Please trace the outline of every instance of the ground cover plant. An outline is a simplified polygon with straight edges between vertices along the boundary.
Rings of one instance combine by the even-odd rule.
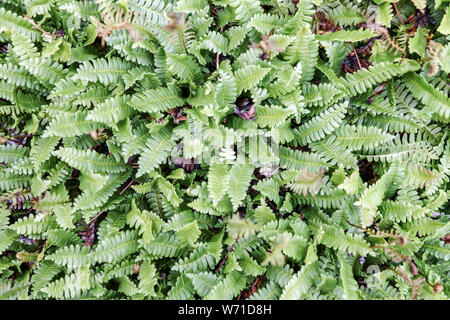
[[[450,7],[448,1],[402,0],[336,0],[122,0],[2,0],[0,10],[0,299],[447,299],[450,294],[450,235],[448,179],[450,167],[448,73],[450,69]]]

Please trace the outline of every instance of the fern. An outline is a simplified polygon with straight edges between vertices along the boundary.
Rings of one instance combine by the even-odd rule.
[[[31,38],[34,42],[40,38],[40,34],[38,30],[34,29],[32,25],[22,17],[13,12],[9,11],[2,7],[0,9],[0,20],[2,24],[7,30],[12,31],[12,30],[16,31],[22,35]]]
[[[60,158],[72,167],[84,171],[91,170],[95,172],[117,173],[126,170],[120,163],[110,158],[105,157],[95,151],[91,150],[82,150],[70,147],[66,148],[58,149],[52,153]]]
[[[341,267],[341,277],[344,293],[344,295],[345,299],[350,300],[356,300],[359,298],[358,291],[358,286],[356,281],[353,277],[352,270],[350,264],[341,256],[339,256],[339,259]]]
[[[242,276],[237,272],[231,272],[221,281],[216,284],[211,290],[209,294],[205,298],[205,300],[229,300],[236,296],[244,287],[246,282],[246,278]]]
[[[183,100],[177,93],[173,88],[157,88],[140,93],[133,96],[130,102],[130,106],[139,111],[150,112],[164,111],[172,107],[181,106],[184,102]]]
[[[237,163],[231,168],[229,172],[230,180],[228,191],[228,195],[229,195],[234,208],[237,208],[245,197],[247,189],[248,189],[254,168],[254,166],[250,164],[241,164]]]
[[[132,114],[132,109],[128,105],[129,100],[130,102],[130,97],[126,96],[117,97],[106,100],[105,102],[98,105],[95,109],[90,111],[87,115],[86,120],[91,120],[96,122],[100,122],[108,124],[112,123],[115,124],[122,120],[126,119],[128,117]]]
[[[238,94],[242,92],[243,90],[247,90],[258,84],[270,70],[269,68],[263,68],[259,66],[255,65],[251,65],[238,70],[234,73],[235,81]]]
[[[13,163],[24,159],[28,156],[29,150],[30,149],[26,147],[22,147],[19,145],[4,145],[0,146],[0,161],[6,163]]]
[[[50,122],[43,136],[44,137],[56,136],[65,137],[71,137],[97,130],[100,126],[100,124],[87,118],[88,114],[84,112],[80,112],[75,115],[71,114],[66,115],[62,115],[55,118]]]
[[[347,91],[349,95],[354,96],[365,92],[374,85],[392,78],[394,76],[402,75],[410,71],[414,71],[418,69],[417,63],[413,61],[405,61],[402,65],[398,65],[386,62],[384,63],[379,63],[366,69],[362,69],[353,74],[348,74],[344,79],[340,79],[338,83],[339,87]]]
[[[228,106],[234,103],[236,99],[237,93],[236,85],[233,77],[225,72],[221,72],[220,75],[221,76],[216,88],[215,95],[215,100],[219,107],[223,107]]]
[[[143,155],[139,160],[140,167],[138,173],[139,176],[145,173],[150,171],[165,160],[169,154],[173,147],[173,142],[170,140],[171,138],[169,131],[163,129],[153,136],[147,141],[146,146],[143,151]]]
[[[348,148],[354,150],[363,149],[371,149],[376,147],[379,145],[387,142],[394,139],[392,135],[383,133],[381,129],[373,127],[365,126],[342,126],[335,131],[336,139],[333,141],[342,145]]]
[[[354,254],[366,255],[372,252],[368,243],[358,235],[346,233],[334,226],[324,224],[318,231],[318,241],[330,247],[338,250],[342,252],[346,252]]]
[[[229,187],[229,183],[230,177],[228,171],[228,164],[223,164],[217,163],[219,164],[211,164],[208,175],[208,190],[214,203],[217,204],[223,197],[227,192]]]
[[[204,246],[199,246],[187,257],[178,261],[173,267],[173,269],[182,272],[187,272],[185,273],[193,272],[197,273],[201,271],[205,271],[214,265],[215,261],[214,256],[209,253],[207,253],[205,244]]]
[[[94,259],[98,262],[106,262],[110,263],[114,260],[119,260],[133,253],[137,250],[138,245],[137,240],[137,233],[132,231],[128,231],[126,232],[122,232],[104,239],[99,243],[94,252]]]
[[[292,65],[300,61],[302,73],[302,80],[307,81],[311,80],[314,75],[314,68],[317,63],[318,55],[318,41],[314,39],[314,36],[309,28],[304,27],[298,32],[296,36],[296,41],[292,45],[287,48],[285,57]]]
[[[347,103],[341,103],[324,111],[304,124],[299,129],[295,129],[296,139],[300,145],[301,144],[308,143],[322,139],[328,134],[334,131],[339,125],[341,123],[347,108]]]
[[[47,260],[48,259],[54,262],[59,265],[66,266],[71,270],[77,269],[89,263],[92,258],[89,254],[89,247],[73,246],[68,246],[58,250],[54,253],[47,256]]]
[[[171,73],[177,76],[182,80],[187,81],[200,82],[202,79],[202,74],[200,71],[200,67],[190,56],[184,55],[185,56],[179,55],[169,54],[167,57],[168,68]]]
[[[304,0],[300,1],[250,0],[103,0],[5,0],[0,3],[0,256],[0,299],[66,300],[104,299],[125,300],[273,300],[278,299],[311,300],[448,299],[449,220],[448,209],[450,160],[448,125],[450,114],[448,94],[449,7],[445,1],[394,1]]]
[[[273,105],[271,106],[260,106],[256,108],[257,117],[256,121],[260,127],[275,127],[279,126],[285,122],[287,117],[292,113],[288,110],[282,108],[282,107]]]
[[[448,246],[439,244],[439,243],[434,242],[436,243],[432,243],[424,244],[423,246],[426,252],[438,258],[440,258],[446,261],[450,259],[450,249]]]
[[[312,281],[314,277],[315,271],[315,264],[307,264],[309,265],[304,265],[298,273],[292,277],[283,290],[279,299],[282,300],[297,300],[301,299],[302,295],[306,292]]]
[[[449,98],[445,96],[445,94],[434,88],[421,78],[413,74],[408,74],[406,77],[406,85],[416,99],[419,99],[426,107],[429,111],[437,113],[441,117],[447,121],[450,117],[450,107],[449,109],[450,102]]]
[[[118,58],[112,58],[110,59],[102,59],[94,60],[91,62],[84,62],[78,69],[76,75],[72,76],[72,80],[79,80],[85,82],[99,82],[105,85],[113,83],[118,82],[131,66],[128,62],[123,61]]]

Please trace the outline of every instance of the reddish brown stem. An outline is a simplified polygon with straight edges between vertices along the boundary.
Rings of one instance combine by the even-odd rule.
[[[394,8],[402,24],[405,25],[405,24],[400,14],[396,5],[396,3],[393,3]]]
[[[128,185],[121,191],[119,195],[122,195],[135,181],[133,178]]]

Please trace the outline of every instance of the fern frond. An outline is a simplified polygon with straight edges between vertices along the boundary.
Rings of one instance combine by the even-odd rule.
[[[394,135],[386,134],[380,129],[375,127],[357,125],[359,126],[353,126],[345,125],[337,129],[334,133],[336,136],[335,143],[338,143],[352,150],[357,150],[361,149],[374,148],[379,145],[387,142],[394,139]]]
[[[289,46],[286,51],[285,59],[289,61],[292,65],[298,63],[296,62],[301,62],[302,77],[302,81],[308,81],[312,79],[315,71],[314,67],[316,66],[318,59],[318,51],[319,45],[317,41],[309,28],[304,27],[297,33],[295,42]]]
[[[59,265],[66,266],[71,270],[77,269],[91,262],[92,257],[89,253],[90,248],[85,246],[78,246],[80,245],[75,246],[71,245],[72,246],[67,246],[62,248],[58,250],[52,254],[47,256],[47,260],[48,259],[54,262]]]
[[[339,79],[339,88],[346,91],[351,96],[364,93],[374,85],[392,78],[392,77],[404,74],[410,71],[416,71],[419,67],[415,61],[405,61],[400,65],[388,62],[383,62],[375,64],[367,69],[361,69],[352,74],[347,74],[345,79]]]
[[[234,78],[226,72],[220,72],[220,78],[216,87],[214,98],[219,107],[225,107],[233,104],[237,97],[237,90]]]
[[[79,80],[83,82],[99,82],[106,85],[119,82],[131,67],[130,63],[118,58],[112,58],[108,59],[100,58],[102,59],[93,60],[90,62],[85,62],[77,68],[77,73],[71,79],[75,81]]]
[[[244,90],[248,90],[257,85],[265,76],[270,70],[269,68],[263,68],[259,66],[255,65],[252,65],[245,67],[238,70],[234,73],[235,81],[238,94],[239,94]]]
[[[294,275],[284,288],[279,299],[282,300],[300,300],[303,294],[307,291],[313,280],[315,276],[316,272],[315,267],[316,269],[316,264],[305,264],[298,273]]]
[[[208,295],[205,296],[205,300],[229,300],[237,296],[240,292],[240,291],[244,289],[246,282],[246,277],[241,275],[237,271],[233,271],[227,275],[224,279],[217,283],[211,290]]]
[[[291,111],[275,105],[269,106],[256,106],[256,123],[261,127],[277,127],[284,123],[289,115],[291,115]]]
[[[59,115],[51,121],[44,132],[43,137],[49,137],[53,136],[64,137],[71,137],[89,133],[89,132],[97,130],[101,125],[100,123],[87,119],[89,113],[85,112],[79,112],[75,114]]]
[[[411,92],[415,98],[419,100],[426,106],[427,110],[437,113],[441,117],[443,121],[448,122],[450,115],[450,99],[442,92],[434,88],[423,79],[423,78],[412,73],[410,73],[405,76],[406,80],[405,84]]]
[[[200,67],[194,60],[193,58],[187,55],[181,55],[169,54],[167,57],[168,69],[172,74],[178,76],[181,80],[186,81],[191,81],[197,83],[201,82],[202,78],[202,75]]]
[[[74,200],[74,210],[79,210],[92,209],[100,206],[106,203],[107,201],[121,184],[123,184],[128,178],[131,172],[124,172],[115,176],[110,176],[103,186],[97,190],[93,191],[88,190],[83,193]]]
[[[114,160],[110,156],[109,158],[92,150],[83,150],[70,147],[60,148],[52,153],[68,164],[72,167],[83,171],[87,171],[91,170],[95,172],[116,173],[125,171],[126,169],[122,164]]]
[[[304,124],[298,129],[294,129],[296,137],[296,141],[300,144],[308,143],[322,139],[328,134],[332,132],[341,124],[347,109],[348,103],[344,102],[336,105],[325,110],[321,113]]]
[[[255,168],[252,164],[245,164],[235,163],[231,168],[229,172],[230,181],[228,191],[228,195],[229,195],[234,208],[237,209],[242,202],[246,195],[248,187],[249,187],[253,172]]]
[[[355,254],[359,254],[364,256],[372,252],[368,243],[360,236],[356,234],[348,233],[350,232],[345,233],[340,229],[334,226],[323,224],[318,231],[318,235],[317,236],[318,242],[323,244],[329,247],[336,249],[340,251]]]
[[[124,231],[112,236],[105,238],[101,241],[99,243],[94,252],[95,261],[100,262],[106,262],[110,263],[115,260],[117,261],[135,252],[138,248],[137,237],[137,233],[133,231]]]
[[[132,114],[132,110],[127,103],[131,100],[130,96],[121,96],[119,97],[115,97],[108,99],[104,102],[100,104],[94,109],[88,112],[86,119],[87,120],[109,124],[110,123],[117,124],[121,120],[125,119]]]
[[[137,94],[133,95],[129,104],[130,106],[139,111],[148,112],[152,112],[165,111],[170,108],[174,108],[183,105],[184,101],[178,94],[174,88],[156,88],[158,89],[147,90]]]
[[[156,134],[147,140],[146,146],[143,151],[142,155],[139,160],[139,169],[137,175],[140,176],[145,173],[149,172],[158,165],[165,161],[174,146],[174,142],[172,140],[171,134],[167,129],[162,129]]]
[[[40,38],[40,34],[38,30],[34,29],[33,27],[27,20],[13,12],[9,11],[2,7],[0,10],[0,19],[2,26],[6,28],[10,31],[17,31],[22,35],[26,37],[31,39],[32,41],[36,41]]]

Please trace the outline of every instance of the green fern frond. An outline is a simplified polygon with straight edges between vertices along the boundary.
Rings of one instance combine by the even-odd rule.
[[[241,164],[237,163],[232,166],[229,172],[230,180],[228,191],[228,194],[235,209],[241,204],[246,195],[247,190],[250,184],[253,172],[255,168],[252,164]]]
[[[100,262],[106,262],[110,263],[115,260],[117,261],[137,251],[138,246],[137,239],[137,233],[133,231],[125,231],[109,237],[105,238],[101,241],[99,243],[94,252],[94,257],[95,261]]]
[[[235,81],[238,94],[239,94],[244,90],[249,90],[260,82],[270,70],[269,68],[263,68],[259,66],[255,65],[251,65],[246,67],[245,67],[238,70],[234,73]]]
[[[239,272],[233,271],[227,275],[224,279],[217,283],[211,290],[208,295],[205,296],[205,300],[229,300],[237,296],[240,291],[243,290],[246,283],[246,277],[239,274]]]
[[[53,152],[54,155],[58,157],[65,162],[70,166],[79,170],[86,171],[91,170],[95,172],[115,173],[122,172],[126,170],[121,164],[110,157],[100,154],[95,151],[89,149],[87,150],[83,150],[70,147],[65,148],[61,148]]]
[[[130,63],[118,58],[112,58],[108,59],[100,58],[102,59],[93,60],[90,62],[85,62],[77,68],[77,72],[72,78],[72,80],[79,80],[83,82],[99,82],[106,85],[119,82],[122,77],[126,74],[131,65]]]
[[[54,253],[47,256],[47,260],[48,259],[52,261],[59,265],[63,266],[67,265],[67,267],[71,270],[77,269],[91,262],[92,256],[89,254],[90,248],[85,246],[74,246],[70,245],[72,246],[67,246],[62,248],[58,250]]]
[[[147,172],[149,172],[158,165],[165,161],[173,147],[174,147],[174,143],[171,139],[171,135],[169,131],[165,129],[162,129],[156,134],[147,140],[146,146],[143,151],[138,163],[139,163],[139,169],[137,175],[140,176]]]
[[[152,112],[165,111],[170,108],[174,108],[183,105],[184,101],[178,94],[174,88],[158,88],[144,91],[140,93],[133,95],[129,104],[130,106],[139,111],[148,112]]]
[[[327,109],[301,126],[299,129],[294,129],[296,137],[296,141],[300,144],[308,143],[322,139],[328,134],[332,133],[342,122],[348,105],[345,101],[345,103],[341,103]]]
[[[442,92],[434,88],[423,79],[423,78],[411,73],[406,75],[406,85],[416,99],[420,100],[426,107],[429,111],[437,113],[441,117],[443,121],[448,122],[450,115],[450,99]]]
[[[339,88],[346,91],[349,95],[353,96],[364,93],[374,85],[390,79],[395,76],[401,75],[411,71],[416,71],[419,67],[415,61],[405,61],[400,65],[388,62],[383,62],[375,64],[367,69],[362,69],[352,74],[348,74],[344,79],[339,79]]]
[[[317,236],[318,242],[323,244],[327,246],[338,250],[344,252],[355,254],[366,255],[372,252],[368,243],[360,236],[348,232],[346,233],[340,229],[334,226],[324,224],[319,228]]]
[[[0,20],[2,25],[10,31],[14,30],[18,32],[22,35],[29,38],[33,41],[40,39],[40,34],[38,30],[34,29],[32,25],[26,20],[22,17],[13,12],[9,11],[2,7],[0,9]]]

